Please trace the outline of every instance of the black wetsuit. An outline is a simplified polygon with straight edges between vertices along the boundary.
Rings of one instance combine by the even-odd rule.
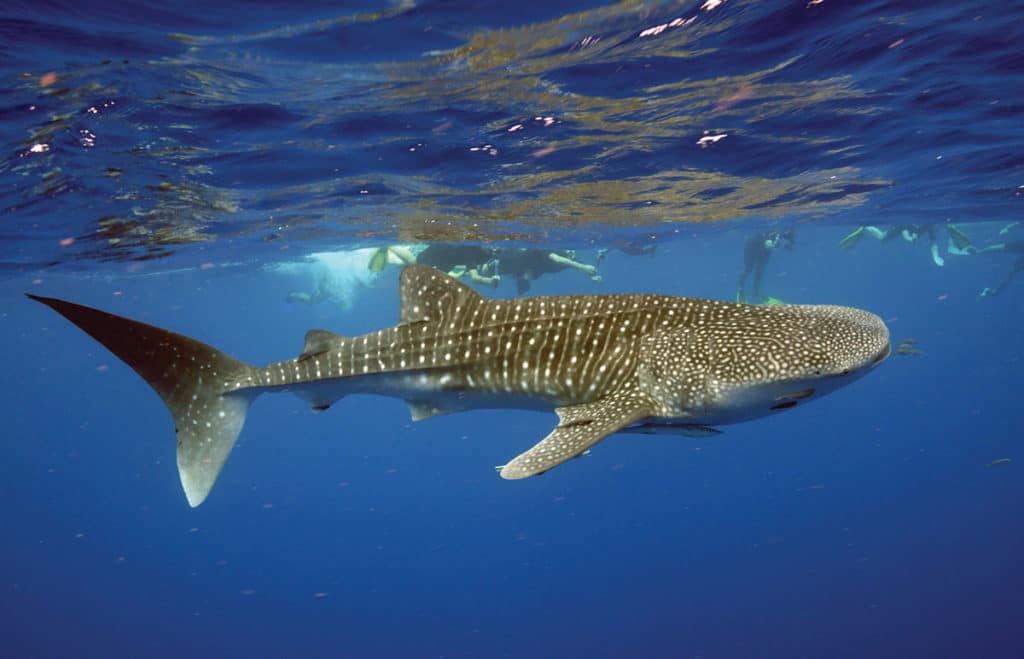
[[[1009,253],[1024,257],[1024,239],[1017,239],[1013,240],[1005,241],[1003,251]]]
[[[479,268],[490,261],[494,257],[491,249],[475,245],[435,243],[430,245],[417,255],[416,263],[434,267],[446,273],[459,266],[463,266],[468,269]]]
[[[1019,273],[1024,272],[1024,239],[1008,240],[1004,243],[1003,252],[1014,255],[1015,259],[1014,264],[995,288],[991,290],[991,295],[996,295],[1002,292],[1013,280]]]
[[[1014,256],[1014,263],[997,285],[991,288],[986,288],[980,295],[998,295],[1009,286],[1018,274],[1024,271],[1024,239],[1013,239],[1005,241],[1001,244],[983,250],[984,252],[1009,254]]]
[[[932,244],[936,240],[935,231],[935,225],[901,224],[889,226],[882,238],[883,241],[895,238],[902,237],[904,231],[918,237],[927,237]]]
[[[746,301],[744,290],[747,278],[753,273],[750,301],[755,301],[761,297],[760,287],[764,272],[770,256],[770,249],[765,245],[768,238],[768,233],[756,233],[747,239],[744,246],[744,259],[743,270],[739,278],[738,301]]]
[[[498,254],[500,274],[512,276],[516,279],[518,294],[524,294],[530,287],[531,282],[544,274],[556,273],[566,269],[567,265],[555,261],[550,258],[551,251],[520,248],[501,250]]]

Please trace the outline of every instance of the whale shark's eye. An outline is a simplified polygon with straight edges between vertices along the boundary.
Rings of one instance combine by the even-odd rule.
[[[791,408],[797,405],[799,401],[793,400],[782,402],[774,405],[770,407],[770,410],[781,410]]]

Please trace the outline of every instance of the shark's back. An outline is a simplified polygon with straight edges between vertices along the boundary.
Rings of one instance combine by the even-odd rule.
[[[467,377],[469,387],[480,386],[497,392],[545,395],[562,404],[589,402],[614,392],[633,378],[645,358],[661,377],[690,382],[695,396],[713,381],[729,387],[799,376],[845,363],[879,341],[879,321],[875,315],[853,308],[828,305],[753,305],[686,297],[646,294],[575,295],[515,298],[510,300],[488,299],[464,284],[427,267],[411,266],[402,271],[402,324],[355,341],[370,347],[362,353],[364,371],[404,370],[417,365]]]
[[[640,343],[646,337],[703,322],[725,322],[733,307],[744,306],[692,298],[636,294],[547,296],[505,300],[486,298],[462,282],[422,265],[404,268],[400,284],[401,321],[398,325],[357,337],[346,337],[317,330],[308,335],[305,349],[299,358],[267,366],[259,385],[285,388],[319,380],[413,372],[424,378],[427,391],[480,392],[546,399],[557,406],[592,401],[616,390],[635,375]]]
[[[477,387],[500,393],[544,396],[562,405],[595,400],[621,387],[636,371],[639,341],[654,332],[683,326],[703,316],[721,314],[721,303],[668,296],[630,294],[532,297],[503,300],[485,298],[462,283],[428,268],[410,267],[403,270],[402,289],[403,321],[411,341],[398,345],[399,353],[427,366],[440,367],[458,381],[457,386]],[[371,361],[386,357],[384,349],[367,356]]]

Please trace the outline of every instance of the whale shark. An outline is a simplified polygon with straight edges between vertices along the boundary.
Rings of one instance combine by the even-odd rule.
[[[188,503],[195,508],[207,498],[244,424],[251,402],[263,392],[293,392],[319,412],[351,394],[377,394],[405,399],[414,420],[475,408],[511,408],[554,411],[559,419],[553,430],[533,447],[498,468],[503,479],[521,479],[540,474],[588,451],[594,444],[615,433],[714,435],[720,426],[776,414],[818,398],[856,380],[882,362],[890,353],[889,331],[881,318],[869,312],[844,306],[783,304],[757,305],[653,294],[570,295],[500,299],[485,297],[457,279],[424,265],[409,265],[400,273],[400,323],[362,336],[346,336],[319,329],[309,330],[300,356],[261,368],[246,364],[209,345],[174,332],[64,300],[29,294],[30,298],[47,305],[97,340],[135,371],[158,393],[173,417],[177,441],[177,466]]]

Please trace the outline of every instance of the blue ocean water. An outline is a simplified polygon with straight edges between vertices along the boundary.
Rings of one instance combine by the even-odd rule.
[[[227,656],[310,657],[1014,657],[1022,651],[1024,508],[1021,397],[1023,277],[987,297],[1022,257],[996,247],[1020,241],[1024,184],[1024,8],[1017,3],[801,2],[366,2],[343,3],[6,2],[0,9],[0,280],[5,459],[0,492],[7,503],[0,566],[0,655],[14,657]],[[528,294],[644,292],[734,300],[749,235],[792,230],[796,244],[771,254],[761,291],[784,302],[845,304],[877,312],[904,349],[862,380],[819,401],[704,438],[618,435],[540,478],[504,482],[493,470],[550,432],[555,416],[525,411],[472,411],[413,423],[400,400],[348,397],[320,415],[290,396],[261,396],[208,501],[189,509],[176,474],[173,423],[160,400],[133,371],[83,333],[22,293],[57,296],[172,329],[260,365],[296,356],[310,327],[356,335],[398,322],[398,267],[370,274],[365,249],[396,243],[467,242],[507,248],[574,249],[580,262],[599,265],[600,282],[570,270],[538,278]],[[918,240],[876,240],[867,231],[847,250],[839,242],[860,226],[917,226]],[[485,295],[514,297],[517,287],[508,275]],[[958,230],[973,243],[964,255],[949,251]],[[328,299],[314,305],[293,301],[320,288]]]

